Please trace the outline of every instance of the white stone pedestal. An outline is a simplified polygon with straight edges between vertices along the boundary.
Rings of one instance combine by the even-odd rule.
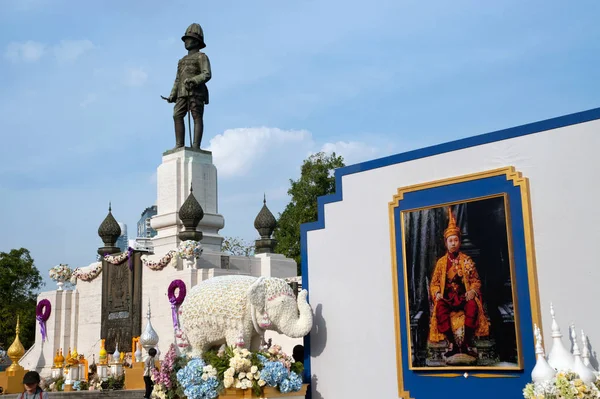
[[[103,364],[99,364],[98,366],[97,364],[97,373],[100,380],[105,381],[107,378],[108,380],[108,365]]]
[[[119,363],[112,363],[110,366],[111,371],[111,375],[114,377],[120,377],[123,373],[123,365]]]
[[[180,148],[164,152],[162,162],[157,171],[157,215],[151,219],[151,226],[157,230],[157,236],[153,238],[154,251],[157,256],[162,256],[168,251],[176,248],[179,243],[177,235],[184,227],[178,217],[179,209],[190,193],[190,184],[193,188],[193,194],[204,210],[204,217],[196,228],[203,233],[202,244],[206,249],[219,252],[223,238],[218,232],[224,227],[224,218],[218,212],[217,173],[216,167],[212,162],[212,152],[187,148]]]

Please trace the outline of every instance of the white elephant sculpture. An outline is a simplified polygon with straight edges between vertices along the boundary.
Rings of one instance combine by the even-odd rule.
[[[212,347],[224,344],[258,350],[266,330],[272,330],[293,338],[299,338],[309,334],[313,324],[313,312],[307,301],[307,290],[302,290],[298,295],[297,300],[291,288],[285,280],[279,278],[242,276],[229,276],[215,277],[204,281],[192,288],[180,308],[180,322],[189,342],[188,352],[191,357],[198,356]]]

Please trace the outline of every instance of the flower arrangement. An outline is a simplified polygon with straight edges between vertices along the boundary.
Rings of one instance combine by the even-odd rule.
[[[267,350],[255,352],[240,348],[223,346],[217,350],[211,350],[204,353],[202,358],[193,358],[189,359],[184,356],[177,356],[176,346],[172,343],[164,358],[161,362],[160,369],[153,372],[152,379],[155,383],[153,394],[159,399],[177,399],[185,397],[189,399],[215,399],[226,389],[232,389],[251,390],[255,396],[260,397],[265,387],[273,387],[284,393],[299,391],[302,387],[302,379],[303,367],[302,363],[296,362],[282,351],[280,346],[274,345]]]
[[[176,399],[183,396],[184,394],[177,381],[177,372],[183,368],[187,364],[187,359],[184,357],[177,357],[176,348],[172,343],[160,364],[160,370],[154,370],[153,374],[151,377],[155,384],[153,394],[160,399]]]
[[[600,380],[597,379],[593,385],[587,385],[580,379],[578,374],[570,371],[562,372],[558,372],[554,378],[547,382],[541,383],[528,383],[523,390],[523,395],[525,399],[595,399],[600,398]]]
[[[197,241],[191,240],[187,240],[182,242],[179,246],[177,251],[177,255],[181,258],[194,259],[198,259],[202,255],[203,251],[202,245]]]
[[[57,282],[63,282],[68,281],[71,277],[72,273],[72,269],[67,266],[69,265],[65,264],[60,264],[50,269],[49,274],[50,278],[54,281]]]
[[[217,377],[217,373],[213,366],[205,364],[205,361],[199,358],[194,358],[182,369],[177,372],[177,381],[183,388],[183,392],[188,399],[213,399],[218,397],[220,383]]]

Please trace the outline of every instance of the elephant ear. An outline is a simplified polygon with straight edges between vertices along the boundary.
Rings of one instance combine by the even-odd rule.
[[[266,295],[265,277],[260,277],[248,288],[248,297],[251,304],[260,312],[264,312]]]

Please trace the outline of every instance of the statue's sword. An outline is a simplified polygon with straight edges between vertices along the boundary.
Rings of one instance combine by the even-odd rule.
[[[188,95],[187,98],[187,106],[188,122],[188,126],[190,141],[189,140],[190,146],[191,148],[193,144],[192,141],[191,125],[191,121],[190,112],[191,114],[190,107],[190,102],[191,100],[190,91],[188,87],[186,87],[186,91]]]

